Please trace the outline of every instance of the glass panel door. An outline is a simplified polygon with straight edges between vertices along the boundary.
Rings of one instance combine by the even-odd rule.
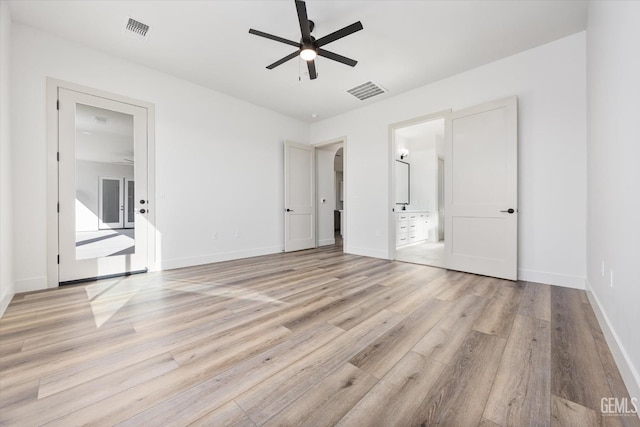
[[[147,220],[144,216],[148,210],[146,203],[146,146],[147,142],[146,109],[128,104],[65,89],[59,89],[60,106],[59,117],[60,150],[59,181],[60,212],[59,217],[60,282],[76,281],[137,271],[146,269]]]

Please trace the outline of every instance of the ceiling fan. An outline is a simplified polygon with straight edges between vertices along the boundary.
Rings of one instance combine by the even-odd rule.
[[[314,22],[308,19],[305,2],[300,0],[295,0],[295,3],[302,36],[300,42],[297,42],[266,33],[258,30],[250,29],[248,33],[263,37],[296,47],[298,50],[271,64],[265,68],[272,69],[298,56],[305,60],[307,63],[310,79],[317,79],[317,74],[314,60],[318,55],[353,67],[357,64],[357,61],[323,49],[321,47],[363,29],[361,22],[359,21],[320,38],[316,40],[311,34],[314,28]]]

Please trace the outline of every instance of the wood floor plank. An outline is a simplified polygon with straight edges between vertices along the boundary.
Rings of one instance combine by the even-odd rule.
[[[515,283],[505,284],[498,289],[494,296],[490,299],[483,312],[473,327],[477,331],[499,336],[505,339],[509,335],[512,325],[520,304],[524,289],[521,284]]]
[[[455,426],[464,426],[477,425],[481,420],[489,393],[505,347],[505,340],[494,335],[489,335],[472,330],[468,335],[460,350],[450,362],[435,384],[431,389],[418,410],[412,415],[411,425],[428,425],[445,424]]]
[[[443,363],[448,363],[457,352],[460,347],[466,339],[469,331],[486,306],[487,300],[473,295],[467,295],[458,299],[452,310],[444,317],[413,347],[413,351],[428,356]]]
[[[412,313],[378,339],[362,350],[349,361],[353,365],[359,367],[375,377],[382,378],[397,362],[403,358],[406,354],[435,324],[441,320],[451,308],[451,303],[431,298],[427,300]]]
[[[550,300],[551,294],[551,286],[531,283],[527,281],[519,309],[519,314],[537,318],[549,322],[551,321],[551,304]]]
[[[260,383],[234,399],[257,425],[262,424],[278,413],[291,402],[311,390],[326,377],[343,365],[354,355],[400,322],[403,317],[395,313],[383,310],[350,330],[345,332],[329,344],[316,350],[279,372],[277,376],[272,377]]]
[[[408,314],[414,311],[426,299],[434,296],[450,285],[449,280],[449,273],[442,272],[432,279],[428,278],[424,280],[417,280],[416,287],[418,288],[411,294],[391,305],[387,308],[391,311],[403,314]]]
[[[594,410],[587,408],[574,402],[569,401],[553,394],[552,399],[552,406],[551,411],[552,415],[551,422],[551,427],[596,427],[600,425]]]
[[[65,426],[81,424],[102,425],[111,425],[120,423],[131,426],[148,425],[179,426],[195,421],[226,403],[232,398],[259,383],[313,350],[336,338],[343,331],[330,325],[324,324],[299,334],[286,342],[249,359],[243,360],[230,369],[212,376],[207,375],[206,369],[198,369],[198,365],[188,365],[89,406],[54,421],[51,425]]]
[[[596,411],[599,424],[602,418],[599,410],[601,399],[608,396],[612,393],[607,383],[605,374],[584,308],[589,305],[583,304],[580,298],[580,291],[573,289],[553,287],[551,291],[552,310],[551,335],[551,392],[558,397]]]
[[[114,395],[129,388],[153,379],[178,368],[179,364],[167,353],[151,358],[121,370],[71,388],[65,387],[62,391],[55,393],[49,393],[41,388],[37,399],[22,405],[13,405],[3,410],[3,420],[10,424],[19,425],[28,425],[30,419],[54,419],[64,416],[71,411],[80,409],[95,402]]]
[[[368,426],[411,426],[413,417],[423,403],[425,398],[445,369],[445,365],[417,353],[410,351],[394,366],[392,370],[377,383],[340,421],[335,425],[344,427],[357,425]]]
[[[550,418],[551,399],[550,390],[550,326],[548,322],[527,316],[518,315],[509,338],[487,402],[483,416],[499,425],[510,426],[547,426]]]
[[[310,425],[318,426],[323,425],[329,426],[333,425],[345,415],[371,388],[378,380],[357,367],[347,363],[319,383],[309,392],[299,398],[266,422],[264,426],[274,427],[278,426],[285,427],[291,426]]]
[[[233,400],[220,407],[210,412],[188,426],[193,427],[208,427],[213,426],[236,427],[256,427],[256,424],[252,422],[249,418]]]
[[[372,298],[367,299],[361,303],[353,306],[352,308],[335,315],[328,321],[332,324],[345,330],[350,329],[376,313],[387,307],[391,304],[412,292],[414,289],[412,285],[404,285],[388,287],[388,289]]]
[[[362,303],[368,299],[373,298],[382,293],[388,291],[386,287],[379,285],[373,285],[357,292],[331,302],[325,306],[321,307],[314,311],[300,316],[284,324],[284,326],[293,331],[303,330],[311,326],[328,321],[338,314],[347,310],[355,304]]]

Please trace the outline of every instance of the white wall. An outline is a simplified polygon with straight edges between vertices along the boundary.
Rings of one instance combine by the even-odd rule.
[[[311,125],[311,141],[321,141],[345,135],[349,138],[349,156],[346,168],[349,203],[347,252],[385,258],[389,257],[389,216],[393,207],[388,194],[390,155],[388,125],[450,108],[459,109],[515,94],[519,99],[519,210],[519,279],[584,288],[586,269],[585,263],[586,191],[586,34],[582,32],[382,101]]]
[[[13,227],[12,204],[11,149],[10,116],[10,43],[11,19],[8,4],[0,1],[0,316],[3,314],[14,294],[13,261]]]
[[[99,179],[102,177],[134,179],[134,165],[123,165],[99,162],[76,160],[76,231],[95,231],[99,229]]]
[[[594,304],[602,325],[631,395],[640,399],[640,286],[638,276],[638,262],[640,258],[640,124],[640,54],[640,2],[616,2],[590,2],[588,17],[588,49],[587,53],[588,89],[588,163],[587,278]],[[602,275],[602,262],[606,271]]]
[[[161,251],[159,255],[162,269],[281,251],[283,247],[283,143],[285,139],[308,143],[309,129],[307,124],[168,75],[111,56],[19,24],[13,23],[11,35],[12,56],[11,67],[13,95],[11,100],[14,198],[15,265],[15,284],[18,292],[46,287],[46,158],[45,81],[47,76],[154,103],[156,115],[156,196],[149,207],[155,209]]]

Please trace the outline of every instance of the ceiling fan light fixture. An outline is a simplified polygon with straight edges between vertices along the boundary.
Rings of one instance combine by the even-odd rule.
[[[307,61],[311,61],[315,59],[317,57],[317,53],[315,48],[311,45],[304,45],[300,52],[300,56],[303,60]]]

